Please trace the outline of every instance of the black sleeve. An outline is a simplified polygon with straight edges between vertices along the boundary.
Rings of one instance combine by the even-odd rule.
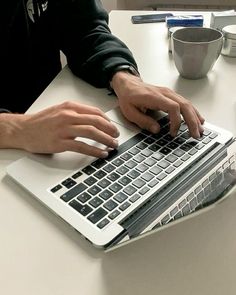
[[[80,77],[96,87],[107,87],[109,83],[111,73],[114,71],[114,68],[120,65],[133,65],[137,70],[137,65],[132,54],[125,44],[113,35],[112,35],[108,26],[108,14],[103,8],[100,0],[53,0],[55,5],[52,10],[54,17],[55,31],[58,35],[60,42],[61,49],[67,58],[68,65],[74,74]]]

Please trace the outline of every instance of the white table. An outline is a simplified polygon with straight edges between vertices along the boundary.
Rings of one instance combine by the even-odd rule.
[[[94,248],[85,241],[72,229],[33,198],[25,191],[5,176],[5,166],[26,154],[25,152],[10,150],[0,150],[0,293],[6,295],[79,295],[131,295],[135,294],[162,295],[210,295],[235,295],[236,291],[235,271],[236,265],[236,197],[231,197],[212,210],[199,216],[169,228],[156,234],[106,254]],[[134,54],[144,81],[172,88],[191,100],[208,120],[230,130],[236,135],[235,80],[236,59],[221,56],[207,78],[195,81],[186,80],[179,77],[178,73],[168,52],[167,32],[164,24],[131,25],[130,15],[140,13],[140,11],[112,11],[110,25],[113,32],[128,44]],[[55,103],[69,99],[78,100],[100,106],[106,111],[117,104],[116,99],[108,96],[106,90],[96,90],[73,76],[66,67],[34,104],[28,112],[33,112]]]

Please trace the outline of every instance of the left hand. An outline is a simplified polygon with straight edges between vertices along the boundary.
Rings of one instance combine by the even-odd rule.
[[[130,121],[136,124],[142,129],[146,129],[153,133],[159,133],[160,127],[156,120],[155,120],[146,114],[146,110],[160,110],[168,113],[170,124],[170,134],[174,137],[176,136],[181,123],[181,115],[182,115],[188,127],[190,135],[194,138],[199,138],[204,130],[202,126],[204,119],[193,105],[186,99],[169,88],[156,86],[148,84],[140,80],[142,79],[124,71],[120,71],[115,74],[112,79],[112,86],[119,100],[119,105],[124,116]]]

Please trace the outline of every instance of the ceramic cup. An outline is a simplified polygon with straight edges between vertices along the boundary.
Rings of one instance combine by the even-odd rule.
[[[215,29],[211,28],[199,27],[187,27],[175,31],[172,35],[172,51],[175,64],[178,71],[182,77],[189,79],[198,79],[204,77],[212,68],[219,56],[223,45],[223,34],[219,31]]]

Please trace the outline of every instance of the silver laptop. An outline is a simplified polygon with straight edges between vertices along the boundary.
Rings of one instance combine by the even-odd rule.
[[[68,152],[52,155],[30,155],[15,162],[7,167],[7,174],[55,213],[75,229],[92,244],[107,251],[113,249],[151,233],[158,231],[205,210],[223,199],[234,186],[235,182],[235,158],[236,144],[231,133],[208,123],[203,124],[205,129],[203,136],[197,140],[190,137],[186,124],[182,122],[177,137],[172,138],[169,133],[169,121],[167,115],[159,113],[157,119],[161,126],[160,134],[154,135],[131,124],[121,114],[118,107],[106,113],[120,131],[119,148],[111,152],[107,159],[97,159],[79,154]],[[90,144],[97,144],[90,141]]]

